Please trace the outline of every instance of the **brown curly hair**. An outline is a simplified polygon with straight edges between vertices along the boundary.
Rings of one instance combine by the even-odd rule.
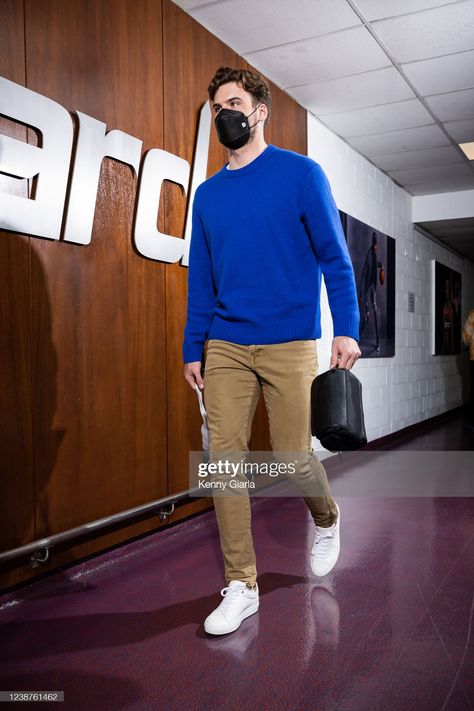
[[[243,89],[252,95],[254,107],[258,103],[262,103],[267,106],[268,114],[263,127],[266,127],[270,116],[271,104],[271,94],[269,86],[264,77],[257,73],[244,69],[236,69],[226,66],[221,66],[217,70],[208,87],[209,100],[213,101],[216,93],[221,86],[227,83],[234,82],[241,86]]]

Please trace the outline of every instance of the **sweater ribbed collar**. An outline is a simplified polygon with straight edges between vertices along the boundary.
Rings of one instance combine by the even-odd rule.
[[[224,165],[222,169],[219,172],[222,177],[226,179],[232,179],[249,173],[257,169],[272,155],[277,151],[276,147],[269,143],[266,148],[254,159],[249,163],[241,168],[229,170],[227,167],[228,163]]]

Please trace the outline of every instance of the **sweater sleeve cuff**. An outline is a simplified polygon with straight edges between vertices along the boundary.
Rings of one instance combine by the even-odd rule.
[[[183,343],[182,351],[183,363],[202,361],[204,347],[199,345]]]
[[[353,314],[343,314],[339,315],[333,315],[333,337],[343,336],[350,337],[358,341],[359,339],[359,314],[351,315]]]

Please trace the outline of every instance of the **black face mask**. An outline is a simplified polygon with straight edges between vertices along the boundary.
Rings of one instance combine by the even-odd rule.
[[[250,113],[249,116],[245,116],[243,112],[230,109],[221,109],[215,119],[215,123],[220,143],[230,149],[235,150],[243,146],[248,142],[250,135],[250,129],[254,127],[256,123],[249,127],[248,119],[259,107],[258,105],[255,110]]]

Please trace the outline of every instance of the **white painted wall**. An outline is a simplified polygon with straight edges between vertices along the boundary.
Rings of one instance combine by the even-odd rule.
[[[468,260],[463,260],[414,229],[412,222],[412,196],[398,186],[386,175],[308,113],[308,155],[319,163],[327,175],[338,208],[358,219],[396,239],[396,283],[395,356],[391,358],[360,358],[352,369],[362,383],[366,430],[369,441],[401,429],[409,425],[457,407],[468,400],[468,356],[465,351],[461,355],[431,356],[430,281],[430,260],[433,258],[462,273],[462,319],[466,317],[468,310],[474,307],[474,264]],[[329,369],[330,351],[333,334],[331,317],[323,280],[322,301],[322,338],[317,341],[319,373]],[[415,313],[408,313],[408,291],[415,291]],[[320,443],[314,438],[315,449],[321,449]],[[443,201],[443,196],[439,195],[436,200]]]

